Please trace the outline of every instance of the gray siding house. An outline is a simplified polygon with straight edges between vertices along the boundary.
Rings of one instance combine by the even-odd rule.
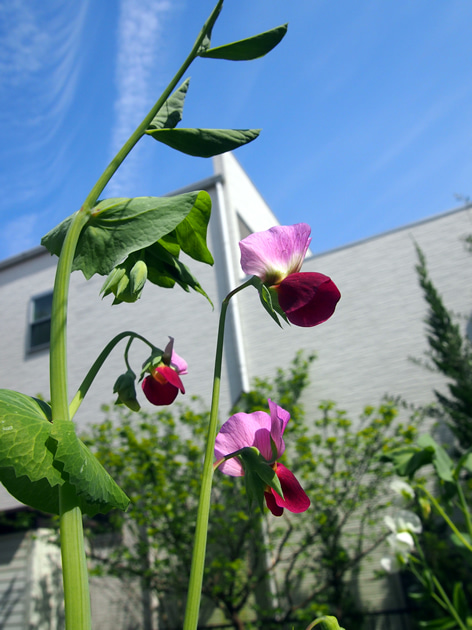
[[[426,349],[424,322],[426,309],[414,268],[416,263],[415,242],[425,251],[431,277],[451,310],[463,314],[466,327],[472,306],[472,260],[461,239],[472,231],[472,209],[470,205],[342,248],[307,257],[303,271],[318,271],[333,277],[343,296],[332,319],[312,330],[286,326],[281,331],[261,307],[256,292],[250,288],[233,299],[228,315],[220,411],[222,419],[254,377],[271,377],[277,368],[288,363],[299,349],[317,352],[318,360],[312,365],[311,384],[303,402],[307,410],[316,408],[321,400],[332,399],[354,417],[367,405],[377,405],[385,394],[398,395],[415,404],[432,402],[432,390],[445,387],[444,379],[412,362],[410,357],[421,357]],[[189,372],[184,381],[188,396],[199,395],[209,404],[220,300],[245,279],[239,264],[239,240],[251,232],[267,229],[278,221],[231,153],[214,158],[214,176],[190,186],[187,190],[206,189],[214,202],[208,243],[216,261],[214,268],[188,263],[215,305],[214,311],[202,296],[177,289],[170,291],[146,285],[140,302],[112,307],[110,298],[100,299],[99,292],[104,279],[95,277],[87,283],[79,272],[74,273],[71,282],[68,349],[69,359],[69,388],[72,396],[98,353],[114,335],[123,330],[134,330],[164,348],[169,335],[175,338],[175,350],[188,361]],[[48,397],[47,324],[56,260],[40,247],[0,263],[0,292],[3,334],[0,339],[0,387]],[[38,605],[40,594],[53,589],[57,550],[49,545],[45,536],[11,533],[0,536],[0,629],[60,628],[60,614],[51,621]],[[111,586],[106,599],[100,588],[92,588],[94,623],[105,630],[140,626],[134,609],[124,606],[130,592]],[[113,401],[112,387],[124,364],[120,347],[114,351],[75,418],[80,427],[101,419],[100,405]],[[387,588],[380,585],[361,594],[370,607],[380,609],[387,604]],[[1,487],[0,511],[16,510],[21,506]],[[317,234],[315,212],[312,221],[312,249],[322,250],[322,235]],[[146,356],[136,345],[130,361],[138,367]]]

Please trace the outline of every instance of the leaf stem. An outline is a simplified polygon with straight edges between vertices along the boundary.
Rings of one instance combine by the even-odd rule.
[[[155,347],[144,337],[132,331],[125,331],[115,336],[105,347],[95,361],[79,387],[73,399],[70,404],[69,409],[70,417],[73,418],[90,388],[96,376],[111,352],[120,341],[128,336],[130,337],[125,353],[125,361],[128,369],[127,352],[131,343],[134,339],[139,339],[151,348]]]
[[[192,561],[187,602],[183,630],[197,630],[204,569],[209,517],[213,474],[214,449],[218,426],[218,415],[225,322],[227,309],[231,298],[238,292],[251,285],[250,280],[228,294],[222,303],[219,322],[216,351],[212,397],[209,423],[204,460],[196,526]]]

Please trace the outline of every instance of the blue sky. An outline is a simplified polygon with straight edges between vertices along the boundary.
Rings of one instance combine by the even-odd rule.
[[[199,59],[190,70],[191,81],[182,124],[187,127],[262,127],[261,137],[235,154],[282,223],[309,222],[313,230],[312,252],[324,251],[439,213],[464,203],[454,196],[472,197],[472,61],[472,4],[467,0],[355,0],[227,0],[213,34],[213,45],[223,44],[289,22],[288,34],[278,48],[260,61],[232,62]],[[214,4],[213,0],[83,0],[79,2],[12,0],[0,2],[0,260],[38,244],[42,235],[78,208],[115,151],[143,117],[177,69]],[[107,196],[160,195],[213,174],[211,161],[183,156],[146,137],[132,158],[106,190]]]

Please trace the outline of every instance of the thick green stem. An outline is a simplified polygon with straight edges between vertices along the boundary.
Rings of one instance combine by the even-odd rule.
[[[75,493],[69,484],[65,483],[60,490],[60,528],[66,626],[67,630],[90,630],[91,624],[90,603],[81,511],[77,505]],[[57,267],[53,297],[51,320],[50,374],[50,389],[52,416],[52,421],[61,420],[70,420],[68,403],[66,335],[67,325],[67,306],[71,269],[76,245],[82,228],[87,220],[87,214],[82,210],[75,215],[65,239]]]
[[[196,630],[198,622],[206,550],[213,475],[214,471],[213,466],[215,442],[218,428],[218,415],[225,322],[227,309],[231,298],[238,292],[251,285],[250,280],[230,293],[225,299],[222,304],[220,315],[216,350],[211,408],[204,460],[196,527],[186,610],[183,630]]]

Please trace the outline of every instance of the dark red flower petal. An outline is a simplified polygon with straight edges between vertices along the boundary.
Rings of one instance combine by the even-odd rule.
[[[174,401],[177,396],[179,389],[170,382],[160,383],[150,375],[142,381],[142,389],[147,399],[154,405],[169,405]]]
[[[179,389],[183,393],[185,393],[185,389],[180,377],[176,371],[172,368],[168,366],[162,365],[158,367],[157,366],[156,371],[161,375],[170,383],[175,387]]]
[[[284,510],[283,507],[279,507],[276,502],[272,492],[264,492],[264,494],[267,506],[274,516],[280,516],[282,515]]]
[[[276,505],[280,508],[285,508],[294,513],[300,513],[306,511],[310,505],[310,500],[296,478],[290,470],[286,468],[283,464],[277,463],[275,471],[280,482],[284,496],[283,500],[272,488],[271,492],[274,498]]]
[[[293,324],[304,327],[311,327],[322,323],[331,317],[341,296],[339,290],[330,278],[322,274],[314,272],[299,272],[287,276],[276,288],[280,306],[287,316],[288,320]]]

